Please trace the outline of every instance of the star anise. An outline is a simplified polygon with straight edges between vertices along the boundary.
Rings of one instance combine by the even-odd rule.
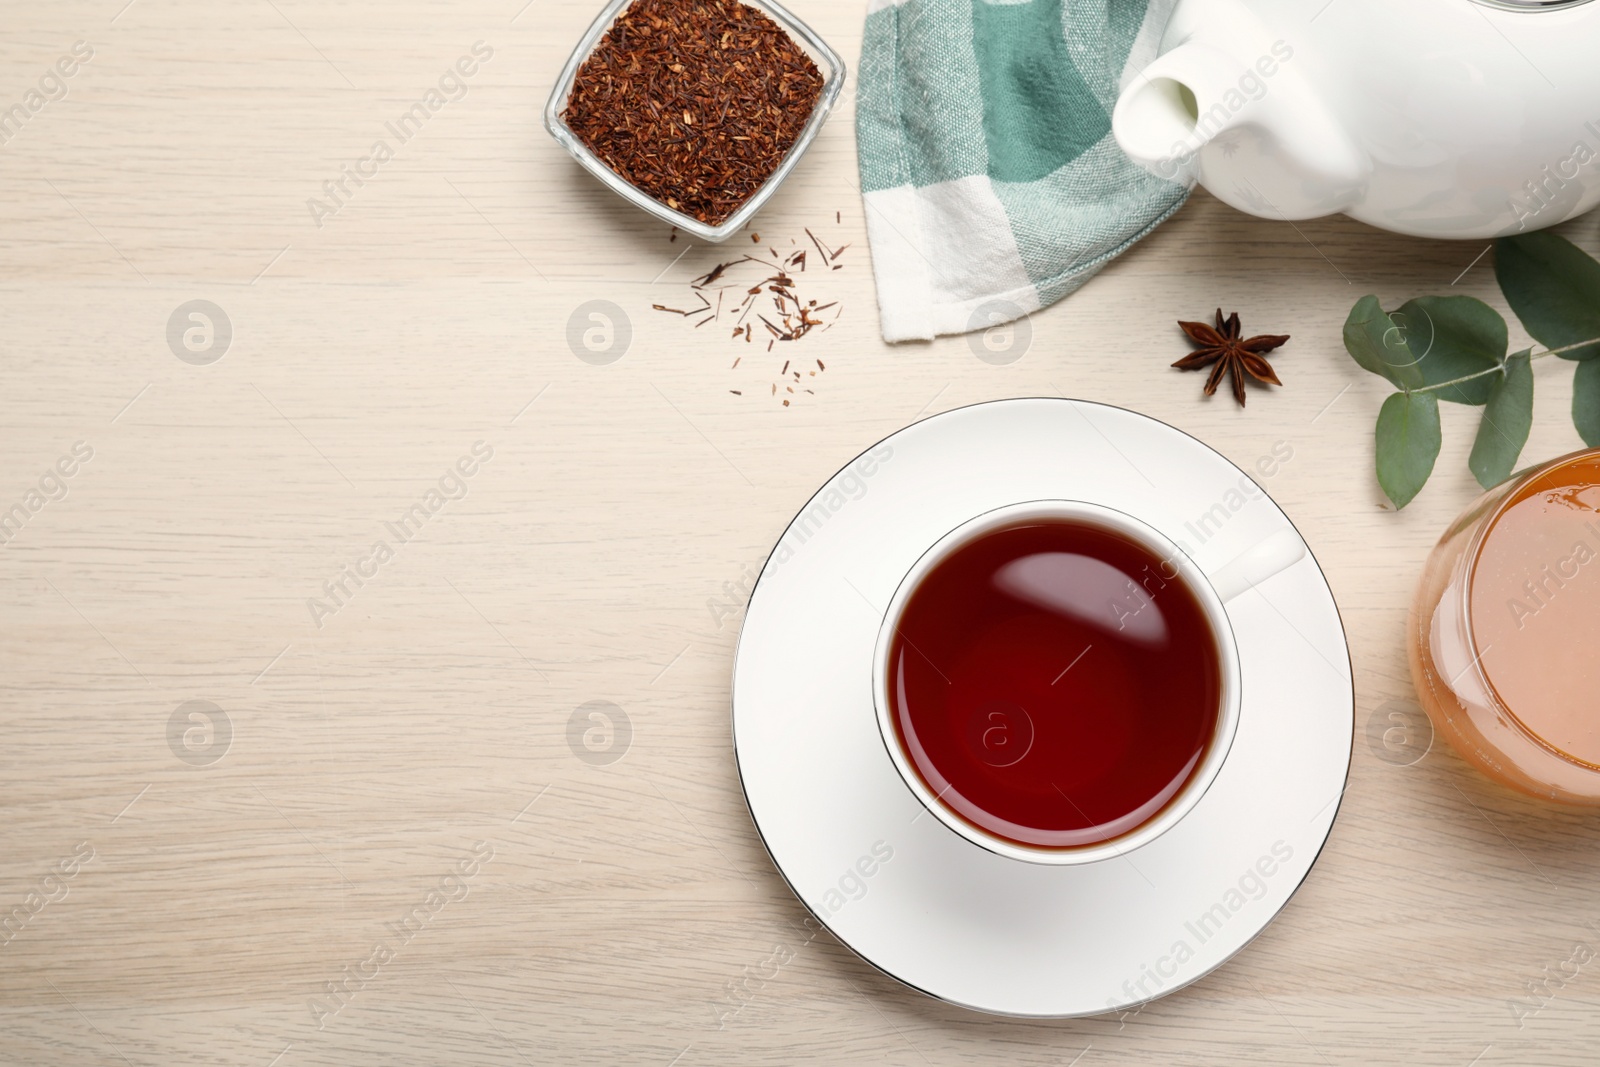
[[[1171,365],[1176,368],[1193,371],[1215,364],[1204,386],[1205,395],[1213,395],[1224,374],[1230,372],[1234,396],[1241,407],[1246,404],[1245,381],[1246,373],[1258,381],[1282,386],[1281,382],[1263,354],[1279,347],[1291,338],[1287,335],[1261,335],[1242,340],[1240,320],[1236,311],[1225,320],[1219,307],[1216,312],[1216,327],[1200,322],[1179,321],[1178,325],[1192,342],[1199,346],[1194,352]]]

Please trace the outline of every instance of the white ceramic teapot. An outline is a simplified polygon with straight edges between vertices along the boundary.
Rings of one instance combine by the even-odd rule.
[[[1600,3],[1589,0],[1178,0],[1155,61],[1128,80],[1112,115],[1115,138],[1131,158],[1165,178],[1194,179],[1231,206],[1268,218],[1301,219],[1341,212],[1386,230],[1439,238],[1487,237],[1552,226],[1600,204]]]

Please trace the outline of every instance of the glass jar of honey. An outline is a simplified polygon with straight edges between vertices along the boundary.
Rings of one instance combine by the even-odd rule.
[[[1455,521],[1430,554],[1413,604],[1408,632],[1408,657],[1419,698],[1436,729],[1467,760],[1495,780],[1526,793],[1561,803],[1600,806],[1600,449],[1590,449],[1533,468],[1482,496]]]

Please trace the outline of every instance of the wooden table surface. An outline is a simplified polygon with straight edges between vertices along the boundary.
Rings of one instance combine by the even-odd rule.
[[[1427,549],[1476,489],[1466,466],[1473,413],[1447,405],[1445,449],[1431,484],[1402,515],[1387,508],[1371,473],[1373,421],[1385,390],[1344,356],[1338,327],[1358,296],[1463,292],[1501,303],[1483,246],[1394,237],[1339,218],[1291,226],[1237,215],[1203,194],[1067,302],[1034,315],[1022,358],[996,366],[963,338],[889,348],[878,339],[848,97],[794,177],[758,218],[759,249],[848,244],[836,270],[804,275],[808,294],[841,304],[836,324],[789,347],[827,365],[785,409],[771,393],[775,359],[715,328],[661,312],[727,252],[676,239],[580,171],[539,126],[548,86],[596,5],[571,1],[74,0],[12,6],[0,47],[0,109],[23,105],[0,146],[1,510],[24,506],[1,551],[0,1062],[24,1064],[787,1064],[791,1063],[1592,1064],[1600,1027],[1598,817],[1546,807],[1488,784],[1445,748],[1372,746],[1368,728],[1414,712],[1402,644],[1407,602]],[[805,913],[764,854],[741,797],[729,737],[729,676],[743,592],[789,518],[828,475],[875,440],[926,414],[993,398],[1064,394],[1132,406],[1196,435],[1245,467],[1283,442],[1294,454],[1265,485],[1307,537],[1341,605],[1356,672],[1356,743],[1348,793],[1321,862],[1275,924],[1218,973],[1137,1013],[1055,1023],[987,1018],[913,994],[801,923]],[[1274,361],[1287,384],[1238,408],[1167,365],[1186,349],[1172,321],[1237,307],[1249,330],[1294,335]],[[1579,447],[1567,415],[1570,366],[1536,363],[1539,401],[1528,460]],[[861,3],[796,0],[795,9],[852,61],[860,48]],[[471,68],[407,140],[387,131],[464,56]],[[393,153],[335,201],[324,191],[383,139]],[[1593,217],[1563,229],[1591,252],[1600,242]],[[210,301],[210,337],[189,302]]]

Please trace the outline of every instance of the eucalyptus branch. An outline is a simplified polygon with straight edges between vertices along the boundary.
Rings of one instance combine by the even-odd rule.
[[[1484,377],[1492,375],[1503,375],[1505,371],[1505,363],[1500,363],[1493,367],[1451,380],[1426,386],[1402,390],[1408,394],[1415,394],[1435,392]],[[1530,356],[1530,359],[1549,354],[1549,352],[1543,352],[1535,356]]]
[[[1509,335],[1505,317],[1482,300],[1462,294],[1416,297],[1387,313],[1376,295],[1364,295],[1351,309],[1342,331],[1345,348],[1360,367],[1387,380],[1397,389],[1383,401],[1374,427],[1377,482],[1397,509],[1405,507],[1428,482],[1442,447],[1441,399],[1482,409],[1467,466],[1483,489],[1491,489],[1513,474],[1534,425],[1535,379],[1530,361],[1550,356],[1577,357],[1572,378],[1571,418],[1580,438],[1591,448],[1600,449],[1600,320],[1600,261],[1558,234],[1536,231],[1498,239],[1495,245],[1495,281],[1528,336],[1538,339],[1589,335],[1590,339],[1535,351],[1535,345],[1512,355],[1505,354]],[[1426,322],[1430,328],[1425,351],[1421,336],[1411,336],[1414,327]],[[1432,352],[1433,362],[1417,367]],[[1457,374],[1448,381],[1431,380]]]
[[[1586,341],[1546,350],[1534,355],[1529,358],[1539,358],[1543,356],[1563,353],[1600,344],[1600,338],[1593,338]]]
[[[1404,391],[1408,393],[1428,393],[1442,390],[1487,376],[1505,373],[1506,361],[1502,362],[1493,367],[1447,381]],[[1552,355],[1556,355],[1592,346],[1600,345],[1600,336],[1586,341],[1532,353],[1528,355],[1530,361]]]

